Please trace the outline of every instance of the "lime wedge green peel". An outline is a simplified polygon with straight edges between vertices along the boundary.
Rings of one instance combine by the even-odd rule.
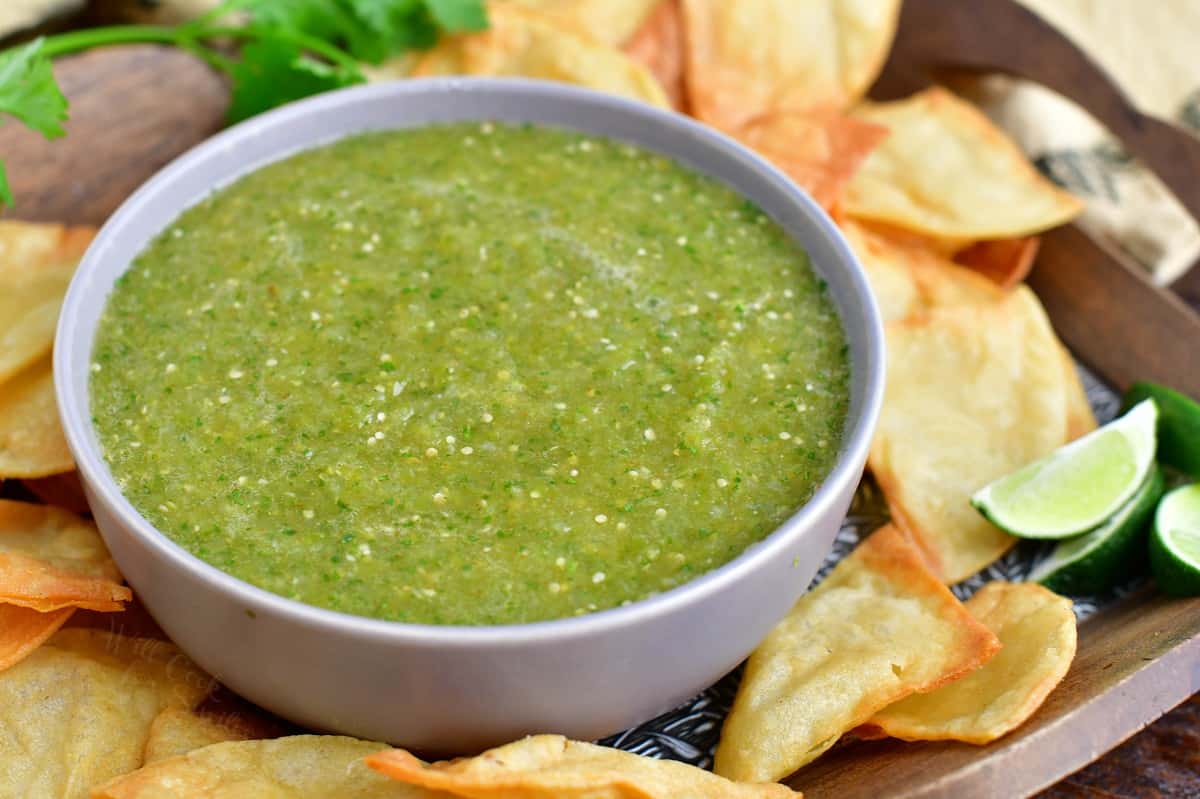
[[[1146,399],[1154,399],[1159,410],[1158,433],[1158,461],[1190,474],[1194,478],[1200,478],[1200,404],[1186,396],[1163,386],[1146,382],[1138,382],[1133,385],[1123,399],[1123,406],[1129,408]]]
[[[1139,569],[1145,561],[1146,532],[1165,487],[1165,480],[1161,469],[1152,466],[1149,474],[1132,498],[1106,522],[1091,532],[1058,543],[1050,556],[1038,564],[1028,578],[1058,593],[1077,596],[1102,593]]]
[[[990,521],[1015,536],[1036,539],[1063,539],[1084,533],[1102,524],[1130,499],[1144,481],[1155,459],[1157,410],[1153,400],[1145,400],[1121,417],[1033,463],[980,489],[971,499],[972,504]]]
[[[1171,596],[1200,596],[1200,483],[1193,483],[1171,491],[1162,499],[1155,516],[1155,524],[1150,544],[1150,558],[1151,570],[1161,591]]]

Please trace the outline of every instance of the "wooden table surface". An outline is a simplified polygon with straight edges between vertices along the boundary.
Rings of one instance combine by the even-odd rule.
[[[18,211],[17,216],[77,222],[101,223],[118,202],[148,175],[187,146],[221,126],[220,102],[213,99],[224,91],[218,80],[201,69],[184,70],[185,79],[164,96],[154,74],[141,62],[163,57],[146,49],[136,49],[119,58],[83,56],[63,82],[75,102],[73,110],[80,123],[87,119],[86,141],[75,135],[49,148],[16,126],[6,126],[0,134],[0,157],[8,160],[14,191],[27,212]],[[1200,797],[1200,693],[1104,757],[1039,795],[1055,799],[1070,797]],[[149,111],[131,118],[127,109],[151,93],[156,98]],[[109,88],[116,86],[121,102],[111,103],[112,93],[89,91],[102,84]],[[1200,669],[1198,665],[1191,686],[1200,691]],[[40,157],[9,158],[15,153],[40,153]],[[167,60],[187,57],[173,53]],[[75,180],[62,180],[61,175],[72,175]]]
[[[1039,799],[1190,799],[1200,796],[1200,693],[1189,700],[1093,764],[1079,771],[1039,795]]]

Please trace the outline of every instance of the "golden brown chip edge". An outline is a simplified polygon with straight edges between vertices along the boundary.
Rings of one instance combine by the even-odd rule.
[[[76,610],[72,607],[44,613],[9,603],[0,603],[0,672],[14,666],[34,651],[62,627]]]
[[[864,740],[879,740],[891,737],[910,742],[923,741],[956,741],[976,745],[986,745],[1007,735],[1025,724],[1037,711],[1069,672],[1078,646],[1076,626],[1071,626],[1069,639],[1070,656],[1058,662],[1060,667],[1046,673],[1028,696],[1018,712],[1014,713],[1005,727],[977,736],[971,735],[908,733],[883,719],[873,718],[851,731],[855,737]],[[1035,583],[1016,583],[1000,580],[985,584],[963,604],[974,616],[979,604],[992,601],[992,594],[1016,590],[1045,593],[1047,601],[1064,602],[1072,616],[1071,600]]]

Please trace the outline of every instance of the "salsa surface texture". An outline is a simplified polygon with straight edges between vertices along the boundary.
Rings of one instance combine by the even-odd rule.
[[[804,253],[763,213],[726,188],[663,157],[621,143],[547,128],[474,123],[363,135],[300,154],[250,174],[187,211],[138,258],[112,291],[94,346],[91,409],[107,461],[127,498],[150,522],[196,556],[256,586],[313,605],[370,617],[431,624],[504,624],[559,618],[605,609],[675,587],[732,559],[778,526],[811,496],[837,459],[848,403],[849,361],[841,322]]]

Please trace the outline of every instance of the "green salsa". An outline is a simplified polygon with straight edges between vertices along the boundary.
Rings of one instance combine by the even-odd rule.
[[[502,624],[568,617],[616,606],[672,588],[727,562],[777,527],[812,495],[837,459],[848,403],[849,361],[839,317],[803,252],[760,210],[717,182],[657,155],[619,142],[546,128],[477,123],[368,134],[302,153],[252,173],[185,212],[137,258],[108,299],[93,353],[90,404],[107,462],[127,498],[150,522],[196,556],[256,586],[309,604],[375,618],[434,624]]]

